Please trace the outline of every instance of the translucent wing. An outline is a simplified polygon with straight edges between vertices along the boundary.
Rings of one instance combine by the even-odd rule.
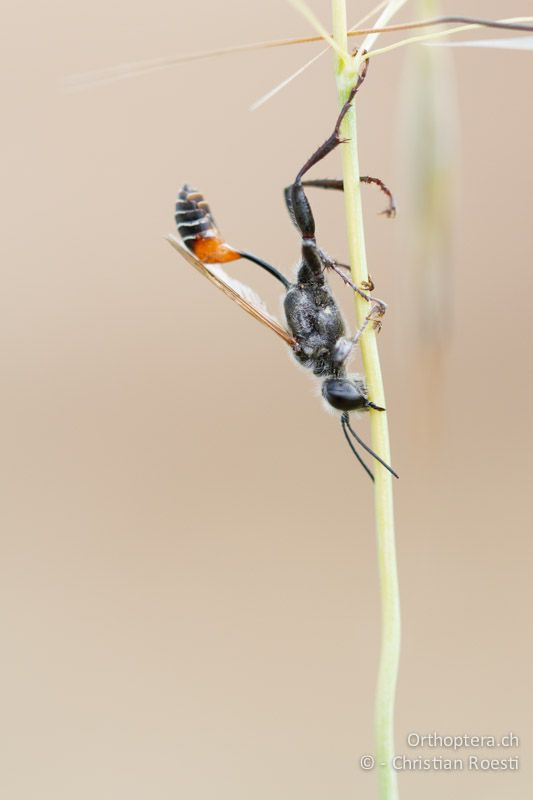
[[[295,340],[287,330],[272,316],[268,312],[259,297],[247,286],[229,277],[218,264],[205,264],[196,257],[179,239],[172,235],[166,235],[166,239],[180,254],[188,262],[199,272],[226,295],[257,320],[261,322],[277,334],[288,345],[293,348],[296,344]]]

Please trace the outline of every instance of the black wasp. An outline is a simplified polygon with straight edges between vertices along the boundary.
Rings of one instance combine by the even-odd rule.
[[[208,205],[201,194],[185,183],[177,197],[175,217],[180,239],[169,235],[168,240],[183,257],[241,307],[276,333],[290,346],[297,361],[322,379],[322,394],[328,405],[339,412],[342,429],[352,451],[373,480],[373,475],[355,448],[350,435],[397,478],[395,471],[366,445],[351,427],[349,411],[384,410],[368,400],[366,385],[360,376],[347,374],[346,365],[348,357],[369,322],[379,326],[386,307],[384,303],[368,294],[372,286],[356,287],[339,268],[344,266],[334,261],[318,246],[315,236],[315,223],[304,186],[343,190],[342,180],[301,180],[307,171],[340,144],[340,125],[366,75],[367,61],[363,71],[338,117],[333,133],[311,156],[298,173],[293,183],[285,189],[285,201],[291,217],[302,238],[302,251],[295,282],[291,282],[276,268],[252,254],[231,247],[221,238]],[[262,302],[249,288],[227,276],[219,265],[244,257],[266,270],[282,284],[285,290],[284,307],[288,330],[267,312]],[[344,322],[325,276],[327,269],[335,270],[349,286],[371,304],[370,312],[353,337],[346,336]],[[388,188],[378,178],[362,177],[360,181],[377,184],[390,200],[385,215],[393,216],[395,212],[394,200]]]

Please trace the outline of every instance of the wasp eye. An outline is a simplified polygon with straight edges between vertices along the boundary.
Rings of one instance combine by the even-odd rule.
[[[363,389],[347,379],[329,379],[323,382],[322,393],[327,402],[334,408],[341,411],[350,411],[365,408],[368,403],[367,396]]]

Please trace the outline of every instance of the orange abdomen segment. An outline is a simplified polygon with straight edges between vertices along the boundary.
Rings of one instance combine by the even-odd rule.
[[[191,248],[198,259],[205,263],[223,263],[236,260],[241,257],[239,253],[218,237],[214,236],[204,237],[200,236],[192,242]]]

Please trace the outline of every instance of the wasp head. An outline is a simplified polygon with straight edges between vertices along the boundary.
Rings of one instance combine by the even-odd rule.
[[[327,403],[335,409],[342,411],[346,411],[363,410],[369,406],[365,382],[360,378],[354,377],[353,379],[343,378],[329,378],[324,381],[322,387],[322,394]]]

